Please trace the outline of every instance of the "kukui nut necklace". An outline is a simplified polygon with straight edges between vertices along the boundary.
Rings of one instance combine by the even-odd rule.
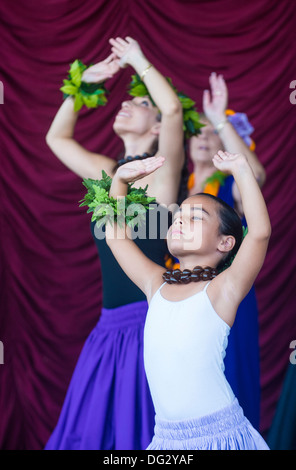
[[[210,280],[216,277],[218,273],[217,269],[211,267],[207,267],[203,268],[199,266],[197,266],[192,269],[194,270],[185,269],[182,271],[179,269],[173,269],[175,270],[168,269],[163,275],[163,279],[169,284],[187,284],[191,282],[194,282]]]
[[[121,159],[117,162],[117,166],[119,167],[123,165],[132,161],[139,160],[143,160],[153,156],[153,155],[150,154],[146,152],[142,155],[130,156],[124,157],[126,158]]]

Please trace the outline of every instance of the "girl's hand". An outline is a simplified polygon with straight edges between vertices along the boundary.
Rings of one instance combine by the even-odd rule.
[[[154,172],[164,164],[165,158],[161,156],[156,157],[150,157],[144,160],[132,161],[121,166],[117,170],[115,176],[122,182],[126,184],[136,181]]]
[[[124,68],[128,65],[133,65],[135,59],[140,56],[144,56],[137,41],[128,36],[124,39],[118,37],[115,39],[111,38],[109,41],[112,47],[111,46],[112,53],[114,53],[119,61],[120,67]]]
[[[226,83],[222,75],[218,75],[214,72],[210,75],[209,79],[211,90],[211,97],[209,90],[205,90],[203,96],[203,109],[205,114],[207,118],[213,125],[215,127],[222,121],[225,119],[225,111],[227,107],[228,103],[228,92],[227,88]]]
[[[223,172],[232,174],[239,168],[244,168],[249,166],[246,156],[240,153],[236,154],[232,154],[228,152],[219,151],[212,159],[214,166],[219,170]]]
[[[111,53],[106,59],[92,66],[85,70],[82,76],[82,81],[89,83],[100,83],[104,81],[109,78],[112,78],[120,69],[119,61],[117,57],[114,53]]]

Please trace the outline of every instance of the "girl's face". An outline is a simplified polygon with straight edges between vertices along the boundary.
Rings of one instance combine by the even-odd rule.
[[[221,236],[219,233],[219,228],[220,222],[218,212],[217,203],[209,198],[201,196],[192,196],[184,201],[177,212],[174,215],[172,224],[168,231],[167,238],[167,242],[170,253],[178,258],[188,254],[205,255],[213,254],[217,249]]]
[[[154,106],[149,98],[150,97],[135,97],[134,99],[123,102],[121,108],[117,114],[114,122],[113,129],[119,136],[126,133],[134,133],[140,135],[150,133],[158,135],[159,131],[160,123],[156,120],[159,113],[158,109]]]
[[[221,140],[219,136],[210,122],[204,119],[200,120],[206,126],[201,128],[201,133],[198,135],[191,138],[189,142],[189,148],[190,156],[193,162],[211,162],[214,155],[220,150],[224,148]]]

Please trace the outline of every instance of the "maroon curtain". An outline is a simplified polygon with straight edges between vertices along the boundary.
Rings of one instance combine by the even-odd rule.
[[[59,162],[46,145],[45,135],[62,100],[59,88],[71,62],[77,57],[90,64],[106,57],[109,52],[108,38],[130,35],[139,41],[145,53],[162,72],[172,78],[175,85],[195,99],[200,110],[202,90],[207,87],[209,74],[214,71],[224,74],[230,90],[230,108],[247,113],[255,129],[258,157],[266,168],[267,180],[264,191],[270,214],[273,231],[267,258],[256,284],[260,313],[260,336],[262,383],[262,432],[266,432],[271,424],[289,360],[290,342],[296,338],[294,287],[292,283],[295,204],[294,194],[296,133],[295,128],[296,106],[290,102],[290,82],[296,79],[295,49],[296,5],[292,1],[259,0],[255,2],[230,0],[84,0],[38,0],[16,1],[2,0],[0,7],[1,28],[0,77],[4,87],[4,104],[0,104],[1,186],[1,270],[1,299],[0,336],[4,349],[4,364],[0,364],[0,443],[2,449],[39,449],[43,447],[56,422],[76,360],[86,338],[100,316],[101,292],[100,264],[89,228],[90,218],[78,204],[84,193],[81,180]],[[115,157],[121,149],[121,141],[113,134],[112,125],[115,114],[126,94],[126,86],[133,69],[126,69],[106,84],[110,92],[108,106],[96,110],[82,111],[77,126],[76,138],[87,148]]]

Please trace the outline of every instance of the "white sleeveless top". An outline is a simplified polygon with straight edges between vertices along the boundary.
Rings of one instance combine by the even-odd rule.
[[[224,375],[224,361],[230,327],[215,311],[206,292],[209,282],[203,290],[181,301],[170,301],[161,296],[161,289],[164,284],[160,287],[151,300],[147,315],[144,332],[144,360],[146,373],[156,414],[160,419],[169,420],[184,420],[204,416],[231,405],[235,397],[231,388]]]

